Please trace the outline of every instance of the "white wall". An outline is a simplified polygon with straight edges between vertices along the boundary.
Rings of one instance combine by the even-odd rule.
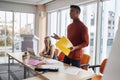
[[[105,68],[104,74],[102,80],[120,80],[120,17],[119,19],[119,23],[118,28],[115,39],[114,38],[114,42],[112,46],[110,54],[108,59],[107,64]]]
[[[58,9],[69,7],[70,5],[77,4],[89,3],[90,2],[97,1],[95,0],[57,0],[55,1],[54,1],[50,3],[46,4],[46,8],[48,8],[45,10],[50,11],[52,11]]]
[[[0,2],[0,11],[11,11],[20,12],[24,12],[35,13],[36,11],[36,6],[32,5],[21,4],[13,3],[4,2]]]

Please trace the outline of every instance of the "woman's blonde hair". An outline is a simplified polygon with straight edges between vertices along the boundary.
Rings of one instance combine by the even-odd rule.
[[[47,36],[43,39],[47,40],[48,44],[49,45],[45,46],[46,50],[46,52],[48,52],[51,46],[51,40],[49,36]]]

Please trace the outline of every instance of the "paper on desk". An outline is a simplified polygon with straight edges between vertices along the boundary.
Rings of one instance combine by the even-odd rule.
[[[58,63],[58,61],[53,59],[49,59],[45,61],[48,62],[46,63],[53,64]]]
[[[95,74],[93,70],[91,69],[86,70],[88,71],[81,69],[80,70],[80,74],[79,72],[80,77],[79,75],[80,80],[86,80],[92,78],[94,75],[95,77]]]
[[[65,70],[65,74],[66,73],[74,75],[77,75],[79,73],[80,69],[78,68],[68,68]]]
[[[27,64],[35,66],[36,65],[41,64],[41,65],[46,63],[44,61],[34,60],[29,60]]]
[[[41,68],[45,68],[54,69],[58,69],[59,67],[60,66],[52,65],[41,65]]]
[[[55,45],[67,56],[69,55],[70,51],[70,47],[73,47],[72,43],[65,37],[64,36],[62,37],[61,38],[59,41],[57,41]]]

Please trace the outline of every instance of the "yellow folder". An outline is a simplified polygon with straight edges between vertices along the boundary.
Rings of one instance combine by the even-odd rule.
[[[56,42],[55,46],[56,45],[67,57],[69,55],[70,51],[70,47],[73,47],[72,43],[64,36],[62,36],[60,40]]]

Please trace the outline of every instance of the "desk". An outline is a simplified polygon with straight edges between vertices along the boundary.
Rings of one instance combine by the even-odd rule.
[[[24,66],[24,78],[26,78],[26,69],[29,69],[37,74],[35,75],[39,75],[40,78],[46,80],[85,80],[90,78],[95,75],[94,73],[90,71],[86,71],[82,69],[72,66],[68,65],[56,60],[57,61],[53,64],[54,63],[49,63],[50,59],[51,61],[52,59],[45,58],[44,60],[48,62],[46,65],[51,66],[55,66],[59,68],[59,71],[57,72],[53,72],[41,73],[37,71],[34,70],[35,66],[32,66],[25,63],[27,62],[23,62],[22,57],[23,53],[22,52],[20,53],[8,53],[8,63],[9,61],[8,66],[8,76],[9,80],[10,80],[10,60],[11,58],[15,60]],[[79,69],[80,70],[78,74],[76,75],[74,75],[66,73],[67,68],[68,69]]]

